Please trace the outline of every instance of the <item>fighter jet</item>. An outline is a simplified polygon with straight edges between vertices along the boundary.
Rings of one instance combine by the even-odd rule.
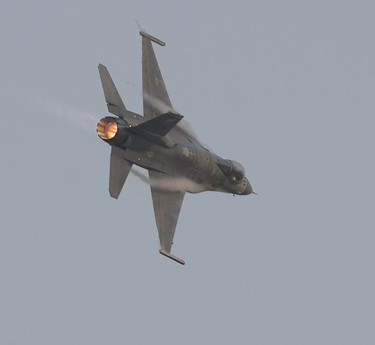
[[[109,192],[111,197],[118,198],[133,164],[144,169],[148,170],[149,182],[160,243],[159,253],[181,264],[185,264],[184,261],[171,253],[174,235],[185,193],[196,193],[204,191],[215,191],[240,195],[248,195],[254,192],[245,174],[245,170],[241,164],[232,160],[221,158],[201,144],[196,135],[184,121],[183,116],[174,110],[166,89],[153,48],[152,42],[165,47],[164,42],[143,31],[139,31],[142,38],[143,115],[129,111],[125,106],[106,67],[100,63],[98,67],[108,111],[116,117],[108,116],[101,119],[97,125],[97,132],[99,137],[111,146],[109,181]]]

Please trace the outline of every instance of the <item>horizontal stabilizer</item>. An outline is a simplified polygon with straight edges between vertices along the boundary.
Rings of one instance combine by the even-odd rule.
[[[184,261],[181,259],[161,249],[159,250],[160,254],[161,254],[181,264],[181,265],[185,265],[185,261]]]
[[[110,164],[109,190],[111,197],[118,199],[126,179],[131,169],[133,164],[125,159],[125,150],[113,146],[111,149]]]
[[[183,117],[183,116],[177,113],[171,111],[151,119],[142,123],[137,126],[133,127],[129,127],[128,130],[133,133],[144,137],[147,139],[152,139],[164,137]]]

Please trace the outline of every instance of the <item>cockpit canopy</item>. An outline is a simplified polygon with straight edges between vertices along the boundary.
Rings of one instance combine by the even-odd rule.
[[[236,184],[241,182],[245,176],[245,170],[243,166],[239,163],[238,162],[226,159],[222,159],[220,158],[217,163],[218,166],[231,182]]]

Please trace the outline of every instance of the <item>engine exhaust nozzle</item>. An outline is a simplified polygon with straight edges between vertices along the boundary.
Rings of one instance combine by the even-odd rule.
[[[112,139],[116,136],[118,129],[118,125],[114,118],[103,118],[98,122],[97,127],[97,132],[99,137],[104,140],[108,140]]]

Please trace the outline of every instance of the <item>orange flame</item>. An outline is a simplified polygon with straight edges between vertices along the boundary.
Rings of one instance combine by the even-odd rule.
[[[110,118],[102,118],[97,125],[97,131],[98,135],[101,139],[108,140],[114,138],[118,130],[118,126],[115,120]]]

